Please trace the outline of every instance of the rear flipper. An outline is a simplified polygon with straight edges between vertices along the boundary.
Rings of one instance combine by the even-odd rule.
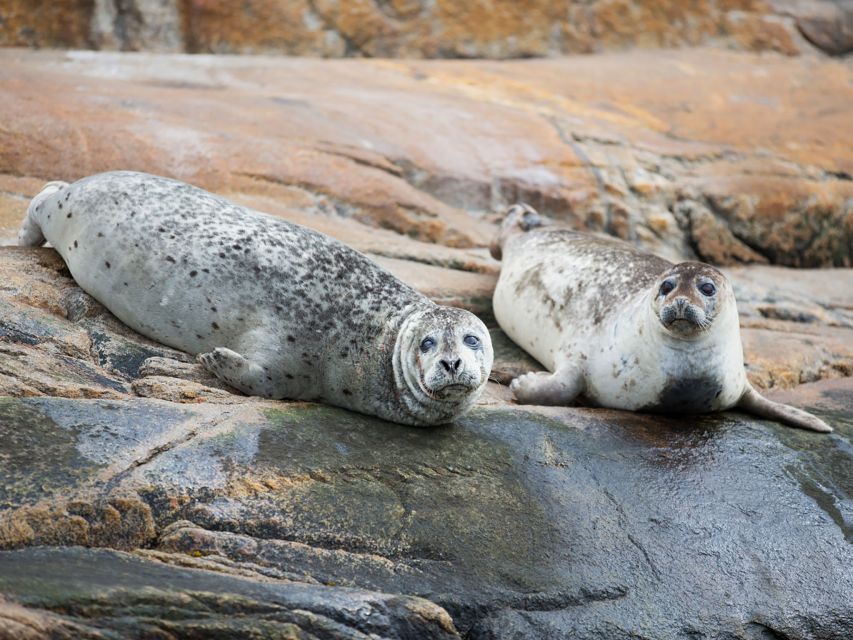
[[[268,397],[275,397],[274,391],[275,387],[273,377],[264,367],[227,348],[217,348],[210,352],[199,354],[196,358],[204,367],[225,383],[249,395]]]
[[[58,191],[68,186],[68,183],[60,181],[54,181],[46,184],[38,194],[33,198],[28,207],[26,216],[18,233],[17,240],[19,246],[42,246],[46,241],[39,221],[41,212],[45,199],[49,197]]]
[[[509,237],[518,233],[525,233],[533,229],[540,227],[543,223],[537,211],[530,206],[524,203],[510,206],[506,213],[499,232],[493,241],[490,246],[490,252],[493,258],[501,260],[503,247]]]
[[[543,372],[527,373],[513,380],[510,387],[519,403],[554,406],[564,406],[570,404],[583,390],[583,377],[580,371],[575,367],[564,367],[553,373]]]
[[[833,432],[832,428],[822,420],[807,412],[791,406],[769,400],[761,396],[750,384],[735,407],[757,416],[774,420],[790,426],[821,432]]]

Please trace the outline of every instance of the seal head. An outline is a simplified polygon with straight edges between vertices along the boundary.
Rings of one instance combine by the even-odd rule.
[[[655,294],[651,302],[654,313],[658,318],[665,332],[676,338],[685,339],[692,339],[710,330],[715,320],[730,305],[734,304],[734,296],[727,278],[718,270],[707,264],[696,262],[684,262],[674,266],[663,273],[658,280]]]
[[[489,333],[481,320],[466,310],[450,307],[436,306],[415,311],[403,322],[397,337],[393,362],[395,381],[406,409],[424,422],[436,424],[450,420],[463,412],[475,402],[487,382],[494,355]]]

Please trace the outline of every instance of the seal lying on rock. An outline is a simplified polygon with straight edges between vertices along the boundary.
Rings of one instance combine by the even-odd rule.
[[[217,196],[178,181],[130,171],[94,175],[74,183],[50,182],[31,202],[18,239],[20,245],[39,246],[47,240],[59,251],[78,284],[134,330],[155,340],[193,354],[217,377],[247,394],[275,398],[321,401],[404,424],[431,425],[450,421],[473,405],[486,383],[494,355],[485,324],[468,311],[436,305],[360,253],[321,233],[232,204]]]
[[[537,212],[524,204],[511,207],[491,251],[503,264],[493,300],[495,317],[505,333],[552,372],[529,373],[515,379],[510,386],[520,403],[566,405],[580,395],[597,406],[650,412],[703,413],[735,408],[798,427],[824,432],[832,430],[826,423],[805,411],[765,399],[752,388],[745,375],[737,309],[732,289],[724,274],[707,264],[695,262],[674,264],[618,240],[563,229],[543,227]]]

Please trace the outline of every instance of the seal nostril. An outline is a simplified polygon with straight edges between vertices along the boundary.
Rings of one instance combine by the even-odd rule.
[[[440,362],[441,366],[448,372],[456,373],[461,365],[461,359],[457,359],[453,361],[441,359]]]

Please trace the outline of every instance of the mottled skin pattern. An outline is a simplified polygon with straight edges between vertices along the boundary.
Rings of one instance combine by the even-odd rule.
[[[466,310],[438,306],[353,249],[316,231],[240,207],[212,194],[180,182],[140,173],[114,172],[88,177],[72,184],[50,183],[31,203],[19,236],[19,244],[37,246],[48,240],[63,257],[78,284],[134,330],[157,341],[194,354],[215,375],[245,393],[267,397],[322,401],[405,424],[428,425],[449,422],[472,405],[485,385],[493,358],[489,334],[481,321]],[[421,348],[428,336],[430,349]]]
[[[502,329],[552,373],[529,373],[514,380],[511,386],[517,399],[522,403],[565,405],[581,396],[594,405],[627,410],[680,413],[703,413],[738,408],[794,426],[822,432],[832,429],[812,414],[762,398],[746,380],[736,304],[730,284],[722,273],[709,265],[696,262],[674,264],[615,239],[542,225],[537,213],[525,204],[511,207],[491,251],[503,264],[493,301],[495,315]]]

